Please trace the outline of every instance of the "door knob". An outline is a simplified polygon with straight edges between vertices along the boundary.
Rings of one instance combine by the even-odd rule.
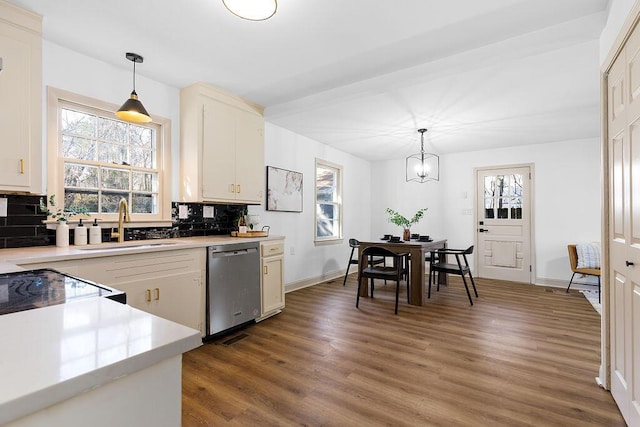
[[[633,266],[634,264],[634,262],[626,261],[625,262],[625,263],[627,267],[629,266]]]
[[[483,232],[488,232],[489,230],[481,228],[478,230],[478,231],[482,233]]]

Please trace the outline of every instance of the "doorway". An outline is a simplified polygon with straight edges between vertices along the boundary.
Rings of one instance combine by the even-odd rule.
[[[533,165],[500,166],[476,169],[476,239],[477,255],[475,259],[476,273],[477,277],[530,283],[533,272],[532,253],[532,202],[532,173]]]

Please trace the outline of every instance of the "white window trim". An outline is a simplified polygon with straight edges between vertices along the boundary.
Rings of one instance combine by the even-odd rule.
[[[115,112],[120,107],[114,104],[51,87],[47,87],[47,189],[48,196],[55,195],[56,201],[64,200],[63,163],[59,154],[60,131],[59,127],[60,121],[59,114],[61,101],[107,112]],[[157,143],[162,148],[162,152],[158,159],[158,180],[160,188],[157,214],[131,214],[131,222],[127,223],[127,227],[144,226],[166,226],[171,224],[171,123],[170,119],[154,115],[151,122],[158,126]],[[102,225],[107,226],[118,222],[118,213],[101,213],[99,214],[91,214],[90,220],[98,219]]]
[[[344,203],[343,202],[343,166],[317,158],[315,159],[314,176],[314,222],[313,224],[314,228],[313,232],[315,245],[321,245],[338,244],[343,242]],[[337,184],[338,190],[339,220],[339,231],[338,236],[326,237],[317,237],[317,224],[318,220],[317,207],[317,170],[319,166],[324,166],[336,169],[339,171],[339,178]]]

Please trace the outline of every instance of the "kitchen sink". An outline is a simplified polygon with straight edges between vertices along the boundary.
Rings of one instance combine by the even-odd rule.
[[[130,243],[127,242],[123,243],[110,243],[94,245],[75,247],[75,249],[82,250],[118,250],[133,249],[152,248],[156,248],[176,245],[176,242],[157,242],[153,243],[143,242]]]

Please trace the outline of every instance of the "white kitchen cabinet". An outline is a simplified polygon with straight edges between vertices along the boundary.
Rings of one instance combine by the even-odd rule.
[[[261,317],[264,318],[277,313],[285,306],[284,285],[284,240],[261,242],[261,266],[262,270],[261,279]]]
[[[196,270],[188,273],[171,274],[160,277],[153,277],[121,282],[111,285],[125,292],[127,296],[127,303],[136,308],[196,329],[201,330],[199,306],[201,302],[200,291],[202,287],[202,274]]]
[[[221,90],[201,83],[197,83],[181,90],[181,202],[213,202],[259,204],[263,202],[265,190],[264,149],[264,126],[263,107]]]
[[[22,9],[0,0],[0,152],[0,190],[13,192],[42,193],[42,124],[41,120],[42,100],[42,49],[41,34],[42,20],[40,16]]]
[[[204,313],[206,266],[206,252],[204,248],[197,248],[111,256],[37,264],[20,264],[26,268],[52,268],[71,275],[90,280],[125,291],[128,305],[201,331],[203,337],[205,332],[205,311]]]

